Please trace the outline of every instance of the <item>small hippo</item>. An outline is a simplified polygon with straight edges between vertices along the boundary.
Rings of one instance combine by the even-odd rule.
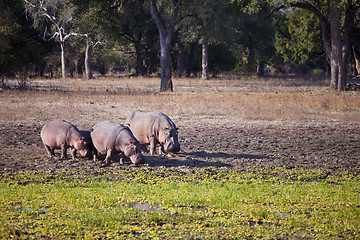
[[[164,154],[167,152],[180,152],[180,145],[178,141],[178,129],[171,119],[166,115],[162,113],[156,112],[134,111],[126,118],[125,124],[130,128],[134,135],[139,141],[143,146],[150,145],[150,153],[151,155],[155,154],[156,145],[160,143],[159,152],[160,154]]]
[[[42,141],[50,158],[54,157],[54,149],[61,149],[61,159],[67,159],[66,154],[67,148],[71,148],[71,155],[73,160],[77,160],[76,157],[76,150],[78,150],[83,157],[88,157],[90,153],[90,148],[89,144],[85,139],[80,133],[77,127],[68,122],[64,121],[53,120],[44,125],[40,133]]]
[[[83,128],[79,128],[79,131],[82,137],[84,137],[84,140],[89,143],[90,152],[89,154],[89,158],[92,154],[93,157],[93,160],[96,161],[97,150],[96,149],[93,144],[91,136],[91,130],[89,129]]]
[[[139,164],[144,163],[143,157],[141,153],[141,146],[137,139],[134,136],[129,128],[124,126],[120,124],[109,121],[103,121],[96,124],[91,131],[91,135],[92,141],[97,151],[103,154],[107,154],[105,159],[103,162],[103,166],[107,166],[111,164],[111,157],[117,154],[121,153],[120,163],[124,163],[122,161],[124,155],[130,158],[130,159],[135,165]]]

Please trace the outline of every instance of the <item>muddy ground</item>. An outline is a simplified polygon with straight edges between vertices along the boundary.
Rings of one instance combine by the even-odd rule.
[[[219,168],[232,168],[246,171],[256,167],[264,168],[283,167],[293,168],[297,167],[321,169],[329,173],[347,170],[360,175],[360,124],[356,121],[342,121],[329,119],[281,120],[256,120],[242,119],[235,116],[217,116],[207,115],[203,116],[175,115],[170,115],[179,128],[179,135],[181,147],[181,153],[166,157],[145,155],[146,163],[139,168],[170,168],[179,171],[192,171],[191,169],[212,167]],[[77,172],[89,173],[101,169],[100,164],[86,158],[81,158],[77,161],[72,160],[68,151],[69,160],[48,159],[40,138],[40,132],[42,125],[49,119],[44,119],[44,116],[35,116],[22,120],[12,120],[5,117],[4,112],[9,110],[1,107],[3,117],[0,122],[0,174],[9,174],[14,172],[38,170],[53,173],[71,169]],[[132,165],[129,159],[121,166],[115,156],[112,164],[105,168],[112,171],[121,168],[138,168]],[[100,117],[95,119],[79,122],[91,127]],[[14,100],[8,100],[3,91],[2,106]],[[56,150],[55,155],[60,156],[60,152]],[[112,109],[117,108],[111,105]]]
[[[342,124],[335,122],[293,122],[289,123],[279,122],[246,121],[232,122],[222,119],[201,119],[197,121],[186,119],[175,119],[181,130],[180,134],[181,152],[172,156],[150,156],[145,153],[146,163],[143,167],[164,167],[178,169],[184,171],[189,168],[198,167],[234,168],[243,170],[247,170],[253,167],[272,167],[277,166],[315,168],[323,169],[329,172],[347,170],[360,174],[360,156],[359,145],[360,127],[358,123]],[[48,159],[39,135],[42,126],[38,124],[14,123],[0,123],[0,173],[15,171],[43,170],[47,172],[58,172],[70,169],[80,171],[89,171],[100,168],[99,164],[87,158],[80,158],[79,161],[67,160]],[[115,156],[114,163],[106,168],[113,169],[133,167],[128,159],[122,167]],[[57,156],[60,156],[60,152],[56,150]]]

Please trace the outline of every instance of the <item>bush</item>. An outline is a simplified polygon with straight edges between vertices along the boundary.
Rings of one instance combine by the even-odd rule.
[[[313,71],[313,73],[319,75],[324,73],[324,70],[319,68],[315,68]]]

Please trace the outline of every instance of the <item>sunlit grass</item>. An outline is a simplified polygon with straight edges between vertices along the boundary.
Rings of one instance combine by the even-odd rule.
[[[2,212],[0,224],[0,237],[6,239],[11,237],[36,239],[45,237],[54,238],[137,238],[227,238],[266,238],[300,236],[307,238],[350,238],[359,236],[360,211],[359,206],[360,179],[346,172],[342,174],[323,176],[317,171],[298,169],[288,169],[279,168],[261,172],[257,171],[244,173],[233,170],[222,171],[211,169],[200,169],[188,174],[182,174],[166,169],[151,170],[143,169],[135,171],[124,170],[110,173],[104,171],[99,176],[91,175],[85,176],[70,172],[54,175],[32,172],[11,177],[2,177],[0,187],[0,208]],[[149,209],[136,209],[127,204],[136,202],[155,207]],[[108,176],[119,176],[115,182]],[[285,177],[278,177],[278,172],[287,173],[280,175]],[[302,180],[293,179],[297,176]]]

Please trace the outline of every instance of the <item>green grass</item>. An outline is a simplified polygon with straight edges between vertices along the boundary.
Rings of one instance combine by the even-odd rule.
[[[292,239],[296,238],[317,239],[360,238],[360,178],[347,172],[330,174],[317,169],[307,170],[298,168],[290,169],[281,168],[257,169],[247,172],[232,170],[222,171],[214,168],[202,169],[189,169],[187,174],[169,169],[157,169],[137,168],[114,172],[103,170],[86,175],[81,175],[70,171],[49,175],[43,172],[35,172],[1,175],[0,188],[0,238],[41,239],[49,238],[54,239],[137,239],[185,239],[262,239]],[[152,208],[143,211],[132,207],[132,203],[138,203]]]

